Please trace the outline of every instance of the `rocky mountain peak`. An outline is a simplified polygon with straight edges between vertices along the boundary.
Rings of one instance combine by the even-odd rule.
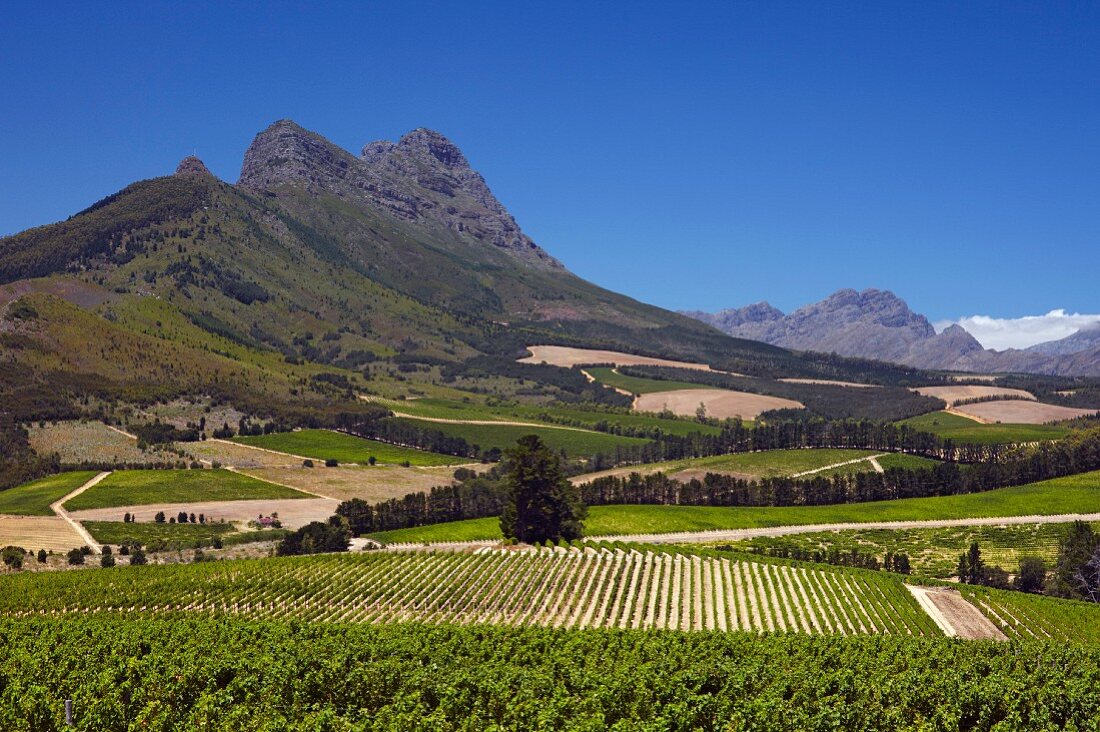
[[[332,190],[349,177],[356,160],[352,155],[322,137],[303,128],[292,120],[284,119],[274,123],[257,135],[246,151],[238,184],[252,190],[270,190],[281,185],[290,184],[304,185],[308,188]]]
[[[177,167],[174,174],[178,176],[212,175],[201,159],[193,155],[190,155],[183,158]]]
[[[560,270],[563,266],[528,238],[502,204],[496,199],[479,173],[469,167],[468,160],[458,147],[440,133],[424,128],[415,129],[394,142],[382,140],[365,145],[359,158],[290,120],[279,120],[257,135],[247,150],[238,185],[256,191],[275,193],[283,186],[301,187],[312,193],[324,193],[367,206],[419,226],[447,230],[448,235],[474,246],[480,257],[483,243],[533,266]]]
[[[460,149],[446,137],[435,131],[425,128],[417,128],[403,136],[395,146],[396,149],[418,160],[429,162],[433,161],[449,169],[469,169],[469,163]]]

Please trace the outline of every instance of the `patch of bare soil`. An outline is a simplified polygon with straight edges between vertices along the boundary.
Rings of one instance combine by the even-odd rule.
[[[0,515],[0,546],[18,546],[35,552],[39,549],[56,552],[66,552],[71,549],[83,546],[87,543],[64,519],[54,516],[49,517]]]
[[[1031,400],[1035,399],[1034,395],[1024,390],[991,386],[977,385],[955,385],[951,386],[937,386],[919,387],[912,390],[920,394],[941,399],[951,406],[962,400],[994,396],[1008,396]]]
[[[617,366],[644,365],[669,367],[709,371],[713,371],[709,365],[692,362],[685,362],[605,350],[578,348],[559,346],[528,346],[533,355],[518,360],[523,363],[542,363],[569,368],[579,365],[612,363]]]
[[[803,408],[804,405],[797,401],[770,396],[720,389],[686,389],[652,393],[640,395],[633,406],[636,411],[659,412],[667,408],[676,414],[683,416],[694,416],[700,404],[705,405],[707,416],[722,419],[736,417],[744,419],[754,419],[761,413],[769,410],[789,408],[794,409]]]
[[[429,490],[433,487],[454,485],[454,467],[444,467],[358,466],[322,467],[306,468],[299,464],[291,466],[251,468],[239,471],[253,477],[327,497],[342,500],[360,498],[371,503],[379,502],[391,498],[399,498],[411,493]]]
[[[158,512],[163,512],[168,516],[173,516],[182,511],[205,515],[207,521],[247,522],[261,515],[271,515],[276,513],[285,528],[296,529],[312,521],[326,521],[334,512],[340,501],[328,498],[307,499],[247,500],[151,504],[147,505],[114,507],[70,512],[70,516],[77,521],[121,521],[125,513],[130,513],[139,522],[152,522]]]
[[[877,388],[878,385],[824,379],[802,378],[781,378],[777,381],[788,383],[816,385],[828,385],[859,388]]]
[[[1008,640],[999,628],[976,607],[962,597],[958,591],[951,589],[907,586],[921,606],[948,636],[966,639],[983,639]]]
[[[1072,419],[1083,416],[1096,414],[1099,410],[1074,408],[1047,404],[1031,401],[1010,400],[987,402],[956,406],[954,410],[988,423],[1025,424],[1043,424],[1054,421]]]

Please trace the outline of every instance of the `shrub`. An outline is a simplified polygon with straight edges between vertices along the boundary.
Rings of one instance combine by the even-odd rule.
[[[116,560],[110,546],[103,546],[103,552],[100,558],[100,567],[107,568],[114,567],[116,564]]]
[[[0,550],[0,555],[4,564],[8,567],[17,570],[22,568],[26,552],[23,548],[14,546],[7,546]]]
[[[134,548],[130,555],[130,565],[145,565],[147,561],[145,553],[141,548]]]
[[[337,459],[330,458],[325,460],[325,467],[337,467],[339,464]]]
[[[67,561],[70,566],[79,566],[85,564],[84,553],[79,549],[72,549],[67,554]]]
[[[46,563],[48,557],[47,552],[43,549],[39,549],[37,556],[37,561],[42,564]]]

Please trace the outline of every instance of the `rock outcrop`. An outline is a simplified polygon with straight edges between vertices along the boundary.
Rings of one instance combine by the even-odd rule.
[[[494,196],[481,175],[471,168],[463,152],[442,134],[421,127],[403,136],[398,142],[378,141],[367,144],[358,158],[320,136],[306,130],[290,120],[280,120],[258,134],[247,151],[238,185],[256,192],[273,192],[284,186],[299,186],[313,193],[326,193],[349,199],[365,201],[404,221],[444,228],[461,239],[494,247],[529,265],[549,269],[563,269],[560,263],[524,234],[508,211]]]
[[[176,169],[175,175],[181,176],[212,175],[203,162],[197,157],[193,155],[189,155],[181,160]]]

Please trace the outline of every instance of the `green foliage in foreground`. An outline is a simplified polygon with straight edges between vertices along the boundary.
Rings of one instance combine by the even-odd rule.
[[[831,523],[851,523],[1091,513],[1100,508],[1100,471],[974,494],[822,506],[760,507],[723,507],[642,505],[592,506],[585,524],[585,536],[697,531]],[[385,532],[375,535],[384,541],[439,541],[501,538],[496,519],[489,518]]]
[[[0,514],[42,516],[53,516],[50,505],[82,485],[97,474],[91,471],[77,471],[50,476],[0,492]]]
[[[399,464],[407,461],[412,466],[439,466],[466,463],[469,459],[398,446],[328,430],[312,429],[250,437],[235,437],[234,442],[321,460],[334,459],[343,463],[367,464],[372,456],[380,463]]]
[[[308,494],[227,470],[197,470],[146,470],[116,471],[92,488],[65,503],[65,508],[71,511],[90,509],[153,504],[258,499],[280,499],[309,498]]]
[[[646,444],[647,440],[572,428],[538,427],[510,425],[455,424],[403,418],[398,421],[414,425],[420,429],[438,431],[448,436],[462,438],[472,445],[476,445],[483,451],[495,448],[505,450],[513,447],[520,438],[535,433],[547,446],[556,451],[564,450],[569,456],[589,456],[597,453],[614,454],[617,446],[640,446]]]
[[[1100,672],[1100,650],[1069,644],[999,644],[927,639],[618,631],[338,625],[172,618],[130,623],[111,617],[0,620],[0,729],[52,732],[63,728],[63,698],[73,698],[76,729],[115,732],[129,729],[168,730],[672,730],[949,730],[1092,729],[1100,711],[1095,685]]]
[[[899,423],[925,432],[929,432],[945,439],[951,439],[957,443],[974,444],[1003,444],[1061,439],[1071,432],[1069,428],[1053,425],[1013,424],[981,424],[967,418],[945,412],[933,412],[908,419]]]

